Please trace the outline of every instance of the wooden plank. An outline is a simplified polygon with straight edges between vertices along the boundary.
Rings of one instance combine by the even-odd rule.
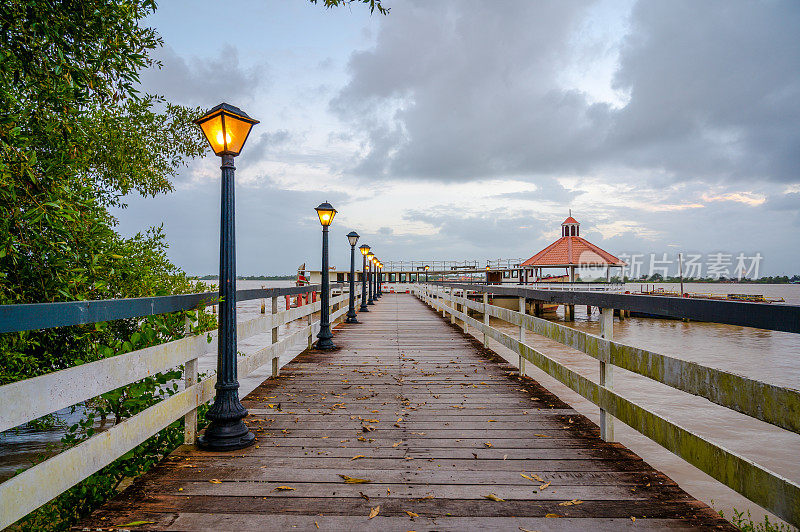
[[[446,324],[411,296],[386,294],[356,325],[342,324],[335,329],[337,352],[307,352],[285,367],[280,377],[267,380],[242,401],[252,414],[245,420],[258,437],[256,446],[229,453],[206,453],[185,445],[76,528],[108,527],[139,520],[154,521],[142,529],[170,530],[291,528],[364,529],[381,524],[381,530],[445,529],[542,529],[559,520],[565,529],[618,529],[650,522],[639,528],[732,527],[622,445],[600,441],[597,427],[536,383],[511,374],[511,367],[474,345],[472,340]],[[346,484],[340,475],[370,480],[360,484]],[[367,519],[371,507],[382,506],[378,518]],[[559,506],[573,499],[584,501],[578,505]],[[505,500],[497,502],[484,497],[492,493]],[[560,519],[545,518],[546,514],[558,514]],[[407,510],[421,516],[412,519]]]

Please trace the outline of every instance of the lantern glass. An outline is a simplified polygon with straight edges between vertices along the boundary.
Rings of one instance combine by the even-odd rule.
[[[238,108],[222,102],[200,118],[195,120],[195,124],[199,125],[205,137],[211,146],[217,156],[227,155],[237,156],[241,151],[253,126],[259,122],[251,118]]]
[[[330,203],[324,202],[315,209],[317,212],[320,222],[322,226],[330,226],[337,212]]]
[[[349,242],[351,246],[355,246],[356,245],[359,238],[359,234],[354,231],[351,231],[347,236]]]
[[[370,246],[364,244],[358,248],[361,250],[362,255],[366,256],[369,252],[370,250]]]
[[[371,262],[374,257],[374,255],[372,252],[368,252],[366,255],[367,261]]]

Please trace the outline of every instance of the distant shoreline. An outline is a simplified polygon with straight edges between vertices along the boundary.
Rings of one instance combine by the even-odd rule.
[[[273,281],[278,280],[295,280],[297,276],[295,275],[260,275],[258,276],[237,276],[237,280],[269,280]],[[217,280],[219,277],[219,275],[205,275],[200,277],[196,276],[190,276],[189,278],[191,279],[207,281],[208,280]]]

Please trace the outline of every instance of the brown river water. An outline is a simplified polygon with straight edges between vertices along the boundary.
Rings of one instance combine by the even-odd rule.
[[[614,337],[617,341],[729,371],[781,386],[800,388],[800,335],[718,324],[642,318],[629,318],[622,322],[614,321]],[[800,436],[716,405],[706,400],[670,388],[619,368],[614,368],[614,388],[622,395],[698,433],[704,437],[744,456],[796,482],[800,482]],[[752,513],[754,520],[761,519],[765,511],[620,422],[615,421],[616,438],[673,479],[692,495],[730,516],[733,508]],[[30,459],[61,438],[62,430],[48,431],[10,431],[0,434],[0,481],[12,475],[14,470],[30,463]],[[598,361],[584,354],[528,331],[526,342],[597,382],[599,373]],[[787,304],[800,305],[800,285],[731,285],[686,283],[686,292],[762,294],[766,297],[784,298]],[[527,374],[597,423],[600,417],[597,407],[528,363]],[[576,319],[569,326],[599,335],[598,310],[587,316],[585,306],[576,306]],[[250,376],[240,379],[243,396],[269,376],[269,368],[263,368]],[[238,304],[238,320],[242,321],[256,317],[260,311],[260,301],[251,301]],[[291,286],[292,281],[239,281],[238,289]],[[491,348],[517,365],[517,355],[492,340]],[[200,362],[201,371],[211,371],[215,365],[215,354],[209,353]],[[518,328],[492,319],[492,325],[516,336]],[[281,336],[289,334],[302,324],[289,324],[281,329]],[[554,314],[545,315],[548,319],[564,322],[561,308]],[[677,285],[663,283],[655,286],[677,291]],[[240,349],[247,352],[256,346],[244,342]],[[625,289],[638,292],[640,284],[630,284]],[[474,328],[469,333],[479,335]]]

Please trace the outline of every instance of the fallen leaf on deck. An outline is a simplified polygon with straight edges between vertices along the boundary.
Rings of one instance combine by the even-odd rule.
[[[543,483],[545,482],[545,480],[536,474],[532,474],[532,477],[536,480]]]
[[[155,524],[155,522],[151,521],[135,521],[121,525],[118,525],[117,528],[121,528],[128,527],[137,526],[147,524]]]
[[[365,455],[354,455],[350,460],[352,461],[361,458],[366,458]]]
[[[522,477],[532,481],[534,481],[534,479],[530,476],[527,475],[523,473],[520,473],[520,474]]]
[[[633,522],[637,521],[635,520],[637,519],[633,516],[631,516],[632,523]]]
[[[359,441],[367,441],[367,438],[366,438],[362,436],[361,436],[356,439]]]
[[[558,518],[562,517],[561,515],[553,513],[549,513],[544,517],[549,518]]]
[[[273,489],[275,490],[272,491],[286,491],[295,490],[295,488],[287,486],[279,486]]]
[[[578,505],[583,503],[583,501],[579,500],[570,500],[572,501],[567,501],[557,504],[560,506],[567,506]]]
[[[345,475],[339,474],[339,475],[344,481],[346,483],[352,484],[367,483],[371,482],[371,480],[352,477]]]
[[[543,438],[549,438],[550,436],[542,434],[534,434],[535,436]]]
[[[212,479],[208,481],[211,483],[220,484],[223,482],[218,479]]]
[[[371,519],[378,515],[380,511],[380,506],[375,506],[377,507],[372,508],[369,515],[368,519]]]
[[[320,528],[317,521],[315,521],[315,524],[314,522],[316,528],[318,529]]]
[[[369,501],[370,498],[367,495],[360,491],[359,494],[361,497],[368,501]]]
[[[485,446],[490,448],[493,447],[492,443],[490,442],[485,442],[484,444]]]
[[[549,486],[550,486],[551,482],[546,482],[548,483],[543,484],[538,487],[539,491],[541,491],[545,489]]]
[[[483,497],[490,500],[499,502],[505,500],[492,493],[491,494],[485,495]]]
[[[396,447],[402,444],[402,440],[401,442],[397,442],[393,444],[392,443],[392,447]]]

